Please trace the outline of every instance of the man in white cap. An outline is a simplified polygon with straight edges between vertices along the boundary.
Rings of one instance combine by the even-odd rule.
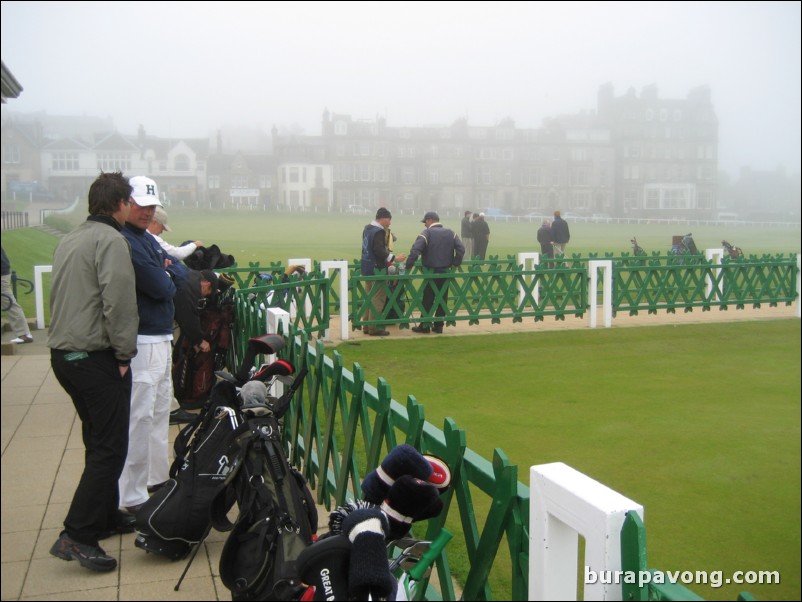
[[[122,232],[130,244],[136,280],[136,293],[139,322],[137,341],[137,353],[131,364],[133,379],[129,427],[129,443],[126,464],[120,479],[120,505],[133,515],[148,498],[148,487],[153,488],[168,480],[169,461],[168,442],[170,405],[173,393],[171,376],[174,305],[173,301],[177,288],[175,280],[180,274],[147,230],[157,207],[161,207],[156,182],[144,176],[134,176],[129,181],[133,189],[131,196],[134,201]]]
[[[192,242],[188,242],[180,246],[176,246],[169,243],[161,238],[161,233],[173,231],[168,224],[168,216],[163,207],[157,206],[152,220],[147,229],[156,240],[164,251],[176,259],[183,260],[194,252],[199,247],[203,246],[202,241],[197,240]]]

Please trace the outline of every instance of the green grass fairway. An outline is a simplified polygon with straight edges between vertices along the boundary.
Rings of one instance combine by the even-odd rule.
[[[365,368],[371,382],[381,375],[391,384],[393,397],[403,403],[411,393],[425,406],[427,420],[441,428],[444,417],[452,417],[467,433],[468,446],[490,460],[494,447],[500,447],[519,468],[519,479],[528,484],[529,465],[561,461],[644,505],[650,567],[666,570],[722,570],[725,577],[737,570],[780,570],[782,581],[779,585],[690,586],[691,590],[709,600],[734,600],[745,589],[761,600],[799,600],[800,592],[800,321],[786,320],[724,324],[645,327],[596,331],[585,330],[461,337],[425,337],[338,345],[348,368],[356,361]]]

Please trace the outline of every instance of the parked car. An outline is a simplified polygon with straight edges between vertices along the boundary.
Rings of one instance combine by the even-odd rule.
[[[504,218],[515,217],[500,208],[488,208],[484,210],[485,217]]]
[[[366,214],[371,213],[369,209],[360,205],[349,205],[346,211],[347,213],[360,214]]]

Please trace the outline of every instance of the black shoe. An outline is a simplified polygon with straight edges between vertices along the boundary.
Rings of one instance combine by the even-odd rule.
[[[411,328],[412,331],[418,333],[425,334],[429,334],[431,331],[430,327],[424,326],[416,326]]]
[[[119,512],[119,517],[116,526],[104,532],[102,532],[98,535],[98,539],[101,540],[106,539],[115,535],[133,533],[136,529],[136,519],[135,515],[124,512]]]
[[[190,423],[194,421],[197,415],[182,408],[178,409],[170,412],[169,425],[177,425]]]
[[[67,561],[76,560],[84,567],[94,571],[103,572],[114,570],[117,566],[117,561],[98,546],[92,546],[80,543],[75,541],[66,534],[66,532],[62,532],[59,538],[51,548],[50,553],[55,556]]]
[[[432,332],[436,333],[437,334],[443,334],[443,329],[441,326],[440,328],[434,327],[433,329],[432,327]]]
[[[381,337],[390,335],[389,331],[383,330],[375,330],[377,331],[372,331],[367,334],[370,336],[381,336]]]

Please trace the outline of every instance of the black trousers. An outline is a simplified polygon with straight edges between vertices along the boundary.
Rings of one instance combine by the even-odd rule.
[[[432,312],[431,310],[435,303],[436,296],[441,289],[443,292],[443,298],[442,303],[438,303],[433,315],[441,317],[446,315],[446,305],[448,298],[448,279],[444,278],[433,278],[426,283],[422,302],[427,314]],[[433,325],[434,329],[442,329],[444,325],[443,320],[434,321]],[[425,323],[422,325],[426,326],[429,324]]]
[[[127,451],[132,377],[129,369],[124,378],[120,376],[118,364],[111,349],[83,354],[51,349],[51,365],[58,381],[70,396],[82,424],[82,434],[85,451],[85,466],[64,523],[67,534],[76,541],[97,547],[99,534],[115,527],[120,519],[118,481],[124,467]]]

